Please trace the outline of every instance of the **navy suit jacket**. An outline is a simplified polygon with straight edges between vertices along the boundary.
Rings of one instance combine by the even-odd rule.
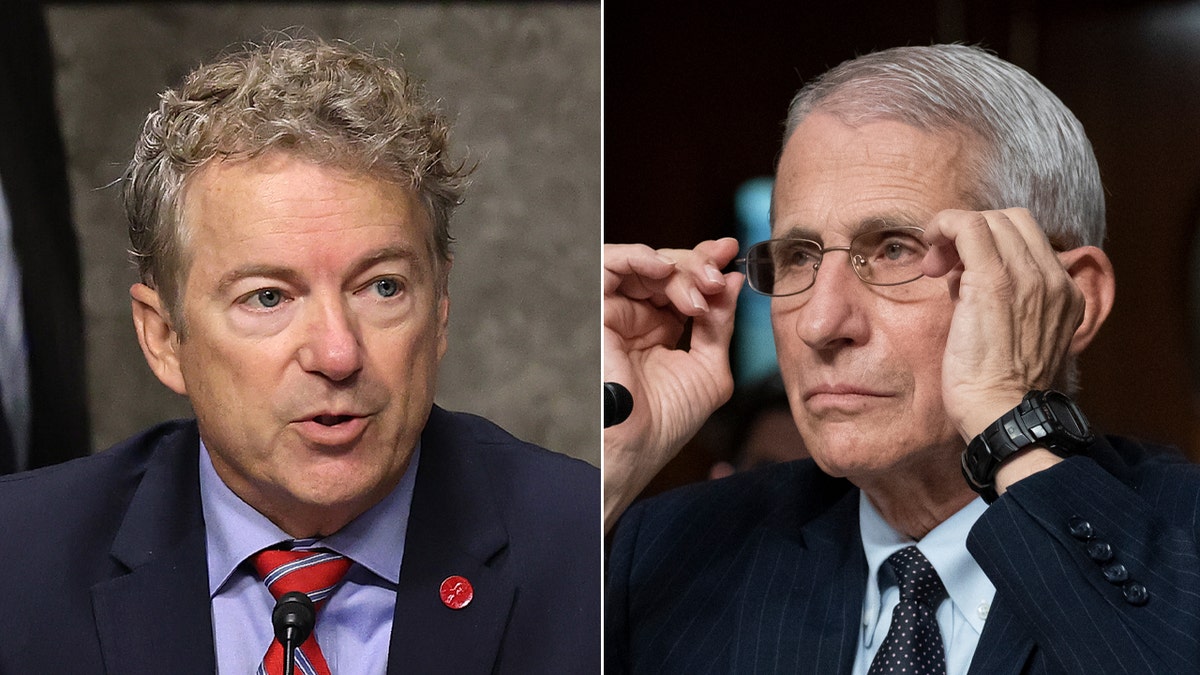
[[[858,526],[858,490],[846,481],[825,476],[809,459],[678,490],[633,506],[618,526],[609,562],[606,615],[606,673],[847,673],[854,663],[868,572]],[[1125,439],[1098,439],[1088,457],[1075,457],[1018,483],[985,512],[970,533],[966,546],[998,589],[972,662],[970,673],[1200,673],[1200,469],[1156,448]],[[1148,593],[1146,604],[1131,603],[1137,589],[1139,583]],[[1123,565],[1128,579],[1120,580],[1115,564]]]
[[[598,472],[588,464],[520,442],[482,418],[434,409],[424,431],[396,603],[389,657],[389,673],[584,673],[600,671],[600,541]],[[0,669],[4,675],[40,673],[117,674],[214,673],[215,665],[207,575],[206,543],[198,480],[198,433],[193,421],[163,424],[100,454],[0,480]],[[475,589],[474,600],[460,611],[445,607],[438,596],[441,581],[454,573],[468,578]]]

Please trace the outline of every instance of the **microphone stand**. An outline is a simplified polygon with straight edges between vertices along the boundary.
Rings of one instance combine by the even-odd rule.
[[[296,628],[292,627],[286,628],[287,637],[283,643],[284,647],[284,675],[294,675],[295,665],[295,651],[298,646],[295,641]]]

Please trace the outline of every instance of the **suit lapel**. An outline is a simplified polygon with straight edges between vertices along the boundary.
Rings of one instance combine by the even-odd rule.
[[[129,570],[127,574],[98,584],[92,588],[93,606],[106,668],[110,672],[215,672],[215,664],[207,576],[206,548],[198,480],[198,437],[193,425],[161,442],[132,498],[112,547],[112,556]]]
[[[455,436],[449,414],[435,407],[424,432],[400,576],[389,656],[389,673],[418,672],[492,673],[515,596],[515,584],[501,566],[508,541],[507,532],[499,518],[486,470],[475,453],[463,452],[464,444],[472,442]],[[444,580],[453,575],[464,577],[473,587],[474,597],[468,605],[456,611],[443,604],[439,590]]]
[[[861,623],[867,568],[858,527],[858,490],[850,490],[828,511],[805,527],[802,534],[809,550],[802,560],[797,574],[808,581],[807,592],[812,604],[806,611],[796,630],[798,660],[808,658],[813,665],[812,672],[829,673],[848,673],[853,665]]]
[[[740,593],[732,672],[797,672],[846,673],[853,666],[866,578],[866,564],[858,532],[856,490],[847,490],[845,482],[822,478],[829,485],[808,484],[807,490],[827,491],[826,496],[812,495],[824,504],[834,503],[813,520],[797,528],[796,521],[803,516],[788,509],[779,510],[758,532],[748,551],[750,563]]]

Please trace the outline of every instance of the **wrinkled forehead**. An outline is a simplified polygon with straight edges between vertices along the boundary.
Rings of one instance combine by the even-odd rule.
[[[240,220],[234,215],[245,210],[248,199],[267,205],[293,199],[318,203],[327,200],[335,202],[338,184],[354,186],[358,193],[373,195],[373,203],[405,205],[408,216],[426,241],[431,253],[436,251],[433,219],[428,205],[406,178],[380,170],[369,171],[347,162],[318,160],[305,153],[282,150],[271,150],[255,155],[212,158],[186,176],[179,198],[179,223],[181,249],[187,254],[195,223],[197,210],[204,204],[209,211],[215,208],[229,211],[220,223],[223,227],[236,228]],[[297,177],[297,171],[308,172]]]
[[[787,141],[779,163],[772,198],[772,237],[797,236],[827,243],[848,239],[859,233],[882,228],[923,226],[936,212],[949,208],[973,208],[977,200],[978,143],[960,133],[950,131],[928,132],[898,121],[878,120],[852,126],[826,113],[814,113],[799,125]]]

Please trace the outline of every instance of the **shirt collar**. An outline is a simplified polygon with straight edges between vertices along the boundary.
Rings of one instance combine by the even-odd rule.
[[[950,600],[977,633],[982,633],[987,611],[995,594],[995,587],[965,547],[966,538],[971,528],[987,507],[981,498],[976,498],[932,530],[918,543],[893,529],[882,517],[864,493],[860,492],[859,520],[864,550],[868,565],[868,578],[864,603],[863,622],[873,624],[877,621],[880,608],[881,585],[880,572],[882,565],[891,554],[914,543],[930,562],[942,580]]]
[[[231,578],[242,563],[254,553],[292,538],[230,490],[217,474],[202,440],[199,453],[201,498],[206,531],[210,596],[215,595]],[[341,553],[393,585],[398,583],[408,521],[420,452],[419,442],[399,483],[384,499],[337,532],[323,539],[317,544]]]

